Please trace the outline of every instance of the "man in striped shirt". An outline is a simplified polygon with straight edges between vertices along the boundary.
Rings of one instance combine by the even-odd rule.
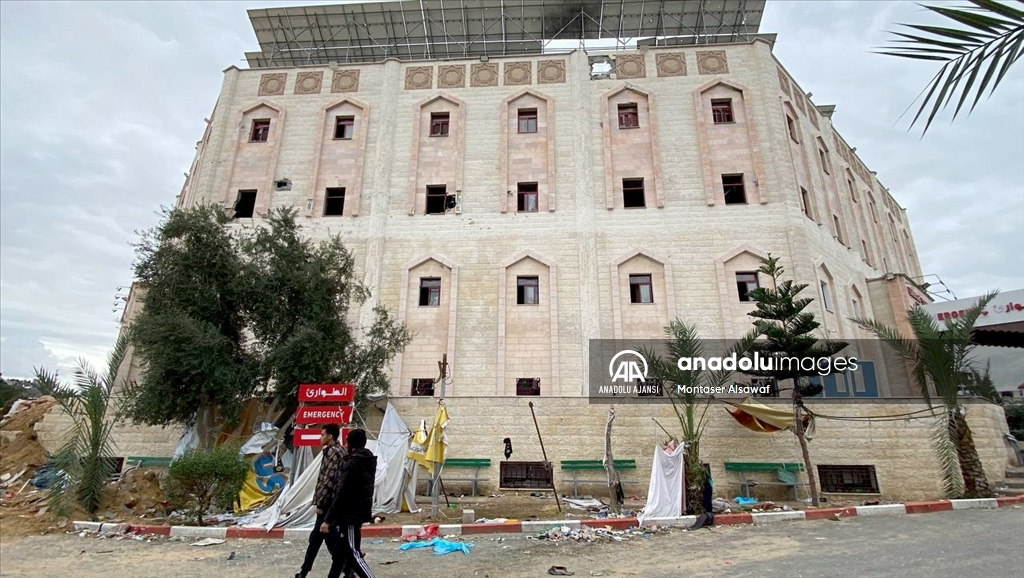
[[[324,520],[324,516],[336,497],[341,478],[341,466],[347,450],[339,443],[340,429],[337,424],[327,424],[322,427],[320,440],[322,458],[313,501],[316,511],[316,520],[312,531],[309,537],[309,544],[300,571],[296,574],[296,578],[305,578],[310,571],[326,536],[320,532],[320,527]]]

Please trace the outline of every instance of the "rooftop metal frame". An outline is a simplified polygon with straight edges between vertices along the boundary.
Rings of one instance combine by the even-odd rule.
[[[261,50],[245,54],[251,68],[285,67],[339,63],[378,62],[390,57],[402,60],[439,60],[548,53],[558,51],[551,41],[575,40],[582,49],[586,40],[615,39],[615,49],[625,48],[628,42],[646,38],[645,44],[711,44],[751,40],[757,33],[766,0],[478,0],[416,0],[255,9],[247,11]]]

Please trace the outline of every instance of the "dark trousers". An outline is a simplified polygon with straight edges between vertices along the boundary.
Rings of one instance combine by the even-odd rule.
[[[301,568],[300,574],[305,577],[311,570],[322,544],[327,539],[327,535],[320,532],[320,527],[323,521],[323,514],[317,514],[315,523],[309,537],[309,542]],[[327,548],[330,548],[330,543]]]
[[[328,548],[332,555],[332,564],[327,578],[340,578],[343,571],[351,571],[363,578],[374,578],[373,573],[360,554],[361,534],[361,524],[357,525],[339,526],[331,526],[331,530],[328,536]]]

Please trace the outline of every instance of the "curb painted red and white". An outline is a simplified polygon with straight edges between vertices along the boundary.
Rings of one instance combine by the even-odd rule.
[[[761,525],[800,520],[814,520],[860,516],[887,516],[973,509],[991,509],[1024,505],[1024,496],[980,499],[946,500],[883,505],[824,508],[800,511],[719,514],[715,516],[715,525],[739,525],[746,524]],[[127,533],[197,538],[245,538],[301,540],[308,536],[309,529],[265,529],[244,527],[215,527],[136,525],[79,521],[73,523],[75,531],[105,534],[118,534]],[[635,517],[621,518],[537,521],[519,521],[439,525],[439,535],[536,534],[555,527],[566,527],[575,530],[585,527],[624,530],[641,525]],[[362,533],[363,538],[398,538],[423,531],[424,525],[363,526]],[[675,518],[649,518],[644,520],[643,526],[690,526],[696,522],[695,515]]]

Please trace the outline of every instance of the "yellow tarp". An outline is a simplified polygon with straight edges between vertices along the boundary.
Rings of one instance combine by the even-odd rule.
[[[745,398],[740,403],[736,403],[723,400],[724,403],[737,408],[737,412],[726,410],[742,425],[754,431],[761,432],[775,432],[789,428],[793,423],[794,415],[792,411],[784,410],[749,401]]]
[[[260,454],[253,460],[252,467],[247,471],[246,479],[235,503],[235,513],[247,511],[259,505],[282,490],[287,480],[285,473],[274,472],[274,458],[269,454]]]

